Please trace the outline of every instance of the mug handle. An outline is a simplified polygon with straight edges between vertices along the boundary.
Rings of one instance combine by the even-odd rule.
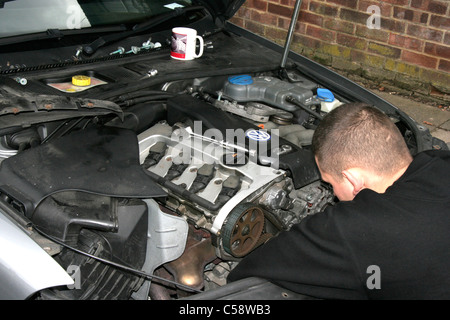
[[[193,53],[195,54],[195,58],[198,58],[202,56],[204,48],[204,41],[202,37],[200,36],[196,36],[196,39],[198,39],[200,43],[200,50],[198,54]]]

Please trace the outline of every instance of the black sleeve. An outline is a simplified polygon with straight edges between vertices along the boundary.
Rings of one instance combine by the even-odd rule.
[[[300,223],[294,226],[288,231],[282,233],[254,251],[244,258],[230,274],[227,280],[232,281],[248,277],[259,277],[267,279],[274,283],[296,292],[314,297],[328,299],[366,299],[367,297],[357,270],[352,262],[351,253],[342,237],[334,216],[335,207],[329,207],[323,212],[306,218]]]

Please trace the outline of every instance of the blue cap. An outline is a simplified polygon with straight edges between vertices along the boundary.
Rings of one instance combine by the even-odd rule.
[[[240,85],[248,85],[253,83],[253,80],[251,76],[249,75],[238,75],[236,76],[232,76],[228,78],[229,82],[233,84]]]
[[[335,98],[333,94],[330,90],[321,88],[318,88],[317,91],[317,98],[323,101],[328,102],[332,102],[336,99]]]

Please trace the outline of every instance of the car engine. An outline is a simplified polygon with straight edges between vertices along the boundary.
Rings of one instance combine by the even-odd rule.
[[[57,110],[52,121],[30,121],[29,127],[2,133],[0,180],[9,182],[0,187],[2,198],[19,212],[35,235],[38,243],[67,270],[79,275],[73,288],[50,288],[39,293],[37,299],[167,299],[180,298],[224,285],[229,272],[242,258],[277,234],[333,203],[333,191],[321,181],[310,148],[314,128],[321,113],[316,84],[304,78],[288,82],[268,73],[262,74],[193,79],[169,82],[147,92],[139,91],[107,99],[75,98],[45,95],[19,97],[12,88],[2,87],[3,105],[41,110]]]

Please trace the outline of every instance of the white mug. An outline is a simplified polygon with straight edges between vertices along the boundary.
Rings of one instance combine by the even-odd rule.
[[[197,35],[197,31],[195,29],[183,27],[177,27],[172,29],[171,48],[171,57],[175,59],[182,60],[192,60],[201,57],[203,53],[204,42],[202,37]],[[199,54],[196,53],[196,47],[197,39],[200,43]]]

